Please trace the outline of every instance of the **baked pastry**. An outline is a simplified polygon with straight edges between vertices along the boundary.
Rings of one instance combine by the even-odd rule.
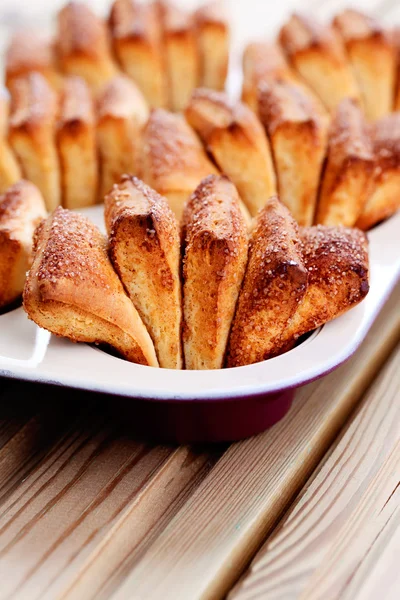
[[[127,75],[118,75],[105,85],[97,100],[97,131],[98,145],[101,164],[101,198],[111,190],[113,184],[119,182],[120,175],[127,174],[137,175],[141,134],[149,116],[149,106],[138,86]]]
[[[182,111],[188,102],[191,92],[199,84],[200,66],[200,58],[194,23],[192,15],[167,0],[158,0],[156,4],[159,10],[162,27],[162,38],[168,86],[169,108],[173,111]]]
[[[259,87],[262,82],[267,82],[284,81],[301,87],[303,92],[311,97],[315,107],[321,114],[326,115],[327,111],[323,104],[318,97],[302,79],[289,63],[285,54],[281,46],[276,41],[260,42],[249,42],[245,47],[242,58],[243,80],[242,84],[241,97],[242,101],[249,105],[254,112],[258,113],[258,103]]]
[[[396,65],[395,80],[394,89],[392,111],[400,111],[400,26],[396,26],[391,29],[391,39],[395,49],[396,53]]]
[[[112,5],[109,17],[109,24],[114,52],[123,71],[134,80],[144,95],[151,107],[167,107],[168,102],[167,89],[167,82],[165,73],[162,43],[161,25],[157,8],[154,3],[145,3],[135,0],[115,0]]]
[[[66,337],[73,341],[109,345],[127,360],[145,365],[159,366],[151,339],[133,304],[128,297],[108,258],[106,238],[94,224],[81,213],[58,207],[38,227],[35,232],[33,248],[33,263],[27,275],[23,293],[23,306],[29,318],[39,326],[58,336]]]
[[[229,341],[227,361],[228,367],[250,364],[277,356],[293,348],[301,336],[336,318],[362,301],[369,291],[369,275],[368,242],[366,235],[356,228],[317,226],[299,228],[276,198],[270,200],[258,216],[251,235],[248,264]]]
[[[9,100],[10,100],[8,91],[4,89],[0,89],[0,194],[4,193],[10,186],[22,178],[20,166],[8,142],[9,112]]]
[[[32,246],[33,234],[36,227],[47,214],[44,201],[37,187],[26,180],[20,180],[9,188],[0,198],[0,308],[7,306],[21,297],[25,282],[26,273],[32,262]]]
[[[51,36],[45,34],[41,31],[36,31],[29,28],[15,30],[9,39],[4,58],[4,76],[6,86],[11,90],[14,80],[26,75],[33,71],[40,72],[56,89],[62,84],[62,76],[58,69],[54,45],[54,41]]]
[[[328,24],[323,24],[302,13],[296,12],[290,18],[281,28],[278,37],[280,43],[292,65],[304,80],[320,98],[330,112],[334,110],[341,99],[348,97],[360,100],[360,92],[353,72],[347,57],[343,42],[334,27]]]
[[[368,240],[365,233],[355,228],[337,227],[317,226],[299,229],[302,246],[303,260],[308,273],[308,283],[306,292],[296,311],[284,328],[280,341],[276,345],[273,355],[277,355],[284,352],[292,347],[302,335],[314,330],[351,309],[363,300],[369,290],[369,275]]]
[[[199,52],[200,69],[198,86],[224,91],[228,73],[230,46],[230,29],[226,12],[222,1],[216,0],[207,3],[203,5],[194,12],[194,22],[196,30],[196,35]]]
[[[392,111],[396,75],[397,59],[397,52],[390,33],[373,17],[354,9],[346,9],[333,18],[333,25],[343,39],[351,65],[360,89],[363,108],[368,119],[372,121],[381,117]]]
[[[57,16],[57,29],[56,44],[57,58],[61,71],[66,74],[80,76],[84,78],[95,93],[112,77],[116,74],[118,70],[112,55],[108,29],[104,20],[94,13],[88,5],[82,2],[70,1],[60,10]]]
[[[32,72],[14,81],[12,95],[9,126],[9,140],[16,156],[21,165],[23,176],[37,185],[43,196],[46,204],[47,210],[51,211],[61,203],[59,161],[55,137],[58,114],[58,97],[44,76],[37,72]]]
[[[264,129],[256,114],[245,104],[241,102],[232,103],[226,93],[198,87],[193,93],[185,112],[186,119],[199,135],[208,151],[212,156],[221,171],[227,175],[235,185],[241,198],[246,205],[251,215],[254,216],[270,196],[276,194],[276,179],[269,142]]]
[[[183,368],[181,341],[182,311],[182,297],[180,277],[180,262],[181,258],[179,225],[166,199],[135,177],[124,175],[105,198],[105,220],[109,242],[109,252],[112,263],[133,303],[146,326],[154,343],[160,367],[174,369]]]
[[[283,331],[295,313],[307,290],[308,274],[303,259],[297,224],[286,207],[275,197],[271,197],[255,218],[250,237],[248,262],[229,339],[226,367],[240,366],[262,361],[274,355],[279,344]]]
[[[363,209],[368,197],[372,190],[372,175],[374,167],[374,159],[371,136],[362,109],[354,100],[347,98],[340,102],[331,123],[329,135],[327,158],[322,178],[315,221],[316,224],[322,224],[331,226],[342,225],[350,227],[354,226]]]
[[[64,85],[61,96],[60,111],[57,133],[57,141],[61,172],[62,204],[65,208],[73,209],[92,205],[96,203],[98,198],[98,165],[96,131],[94,104],[88,85],[83,78],[76,76],[67,76]]]
[[[242,58],[242,62],[243,78],[241,96],[242,101],[249,105],[254,112],[258,113],[258,92],[259,86],[262,81],[286,81],[296,83],[298,82],[298,78],[293,70],[290,66],[282,49],[279,44],[275,42],[266,42],[254,42],[248,43],[245,47]]]
[[[363,210],[355,225],[363,230],[367,230],[395,213],[400,207],[400,112],[394,112],[376,121],[371,128],[375,161],[375,167],[373,175],[372,191],[368,197]]]
[[[288,207],[296,221],[301,225],[312,225],[314,217],[321,172],[325,155],[328,131],[328,120],[320,114],[311,97],[304,92],[299,86],[286,82],[261,82],[259,89],[259,110],[260,118],[268,133],[273,153],[278,182],[280,200]]]
[[[196,133],[181,114],[173,113],[164,109],[153,109],[143,132],[139,175],[142,180],[168,199],[170,205],[176,216],[180,220],[185,202],[203,178],[218,171],[214,164],[210,161]]]
[[[213,175],[204,179],[193,193],[185,207],[183,219],[184,243],[183,276],[183,313],[184,317],[183,342],[186,369],[215,369],[222,368],[231,324],[247,261],[248,238],[246,224],[240,210],[237,192],[234,186],[226,177]]]

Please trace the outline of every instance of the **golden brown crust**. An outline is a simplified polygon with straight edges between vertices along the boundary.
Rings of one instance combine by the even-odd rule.
[[[33,71],[40,72],[54,87],[58,88],[62,80],[62,76],[57,67],[57,63],[54,46],[54,40],[40,31],[35,31],[30,28],[23,28],[15,31],[12,35],[7,45],[4,59],[5,77],[5,84],[10,90],[15,79],[22,77]]]
[[[30,268],[32,260],[32,244],[34,231],[36,227],[47,215],[43,199],[38,188],[28,181],[22,180],[8,188],[7,192],[0,197],[0,307],[4,307],[13,302],[21,296],[25,282],[26,272]]]
[[[390,37],[392,42],[395,49],[396,57],[396,66],[395,81],[394,90],[393,107],[393,111],[400,111],[400,26],[394,26],[390,31]]]
[[[59,162],[55,139],[55,131],[58,114],[58,97],[42,74],[33,72],[14,81],[10,114],[9,129],[9,141],[21,165],[23,175],[37,186],[45,199],[47,209],[50,211],[60,204],[61,197],[60,190],[60,175]]]
[[[182,111],[190,98],[191,91],[199,84],[200,68],[200,59],[194,23],[192,15],[167,0],[159,0],[157,4],[159,9],[163,35],[163,50],[165,54],[165,64],[167,76],[169,96],[169,108],[173,111]]]
[[[268,133],[273,152],[278,181],[278,187],[281,201],[288,207],[296,221],[301,225],[309,225],[313,222],[321,171],[326,150],[328,123],[325,117],[319,114],[311,97],[297,86],[286,82],[264,82],[260,84],[259,99],[259,112],[261,120]]]
[[[229,332],[247,260],[247,249],[248,245],[246,225],[240,210],[237,192],[232,183],[225,176],[211,176],[204,179],[192,195],[185,208],[184,218],[185,244],[183,270],[183,309],[184,319],[183,340],[186,369],[217,369],[223,366]]]
[[[383,28],[378,21],[369,15],[354,9],[346,9],[334,17],[333,24],[343,39],[352,67],[360,89],[363,105],[367,118],[372,121],[391,112],[393,105],[393,98],[396,75],[396,50],[390,33]]]
[[[41,327],[56,335],[68,338],[72,341],[112,345],[127,360],[145,365],[158,366],[152,341],[134,306],[126,294],[121,283],[108,258],[106,239],[92,222],[80,213],[59,207],[36,230],[34,242],[34,260],[27,277],[23,293],[23,305],[28,317]]]
[[[400,207],[400,113],[395,112],[376,121],[372,127],[373,148],[375,160],[375,167],[373,175],[373,189],[356,224],[361,230],[367,230],[378,223],[394,214]]]
[[[233,367],[256,363],[276,355],[287,323],[294,314],[303,298],[307,288],[308,274],[303,261],[297,225],[287,209],[275,196],[270,199],[256,217],[250,238],[248,263],[229,340],[227,359],[227,367]]]
[[[109,18],[109,23],[114,51],[122,68],[136,83],[144,95],[151,107],[166,107],[168,102],[167,91],[167,84],[161,39],[161,26],[158,9],[154,3],[145,4],[134,0],[115,0],[112,5]]]
[[[67,76],[61,97],[57,138],[58,150],[60,159],[62,190],[62,205],[66,208],[80,208],[95,204],[98,196],[98,167],[96,129],[94,103],[88,86],[85,80],[76,76]]]
[[[328,154],[321,185],[315,222],[321,224],[332,226],[341,225],[350,227],[354,225],[362,211],[368,197],[372,190],[372,178],[374,163],[374,159],[371,136],[362,111],[358,104],[351,99],[344,99],[339,104],[331,124],[328,143]]]
[[[209,2],[203,5],[194,12],[194,20],[199,51],[199,59],[200,63],[199,72],[199,85],[205,87],[218,90],[224,90],[228,72],[230,44],[230,28],[225,8],[223,2],[217,0]]]
[[[182,307],[180,272],[180,244],[179,225],[166,199],[138,179],[124,175],[105,199],[105,220],[109,238],[109,250],[112,263],[131,299],[148,330],[154,343],[159,363],[161,368],[179,369],[183,368],[181,341]]]
[[[0,194],[4,193],[12,185],[21,179],[22,177],[21,169],[16,157],[8,142],[9,117],[10,105],[10,96],[9,91],[5,88],[0,89]]]
[[[258,113],[258,89],[261,82],[273,80],[293,82],[297,82],[298,78],[290,66],[281,47],[275,42],[252,42],[247,44],[244,50],[242,60],[243,73],[242,96],[242,101],[249,105],[254,112]]]
[[[319,327],[344,313],[362,301],[369,291],[369,274],[368,241],[366,235],[358,229],[342,227],[328,227],[319,225],[300,229],[304,262],[309,274],[308,285],[306,293],[296,312],[285,328],[277,351],[282,352],[293,345],[299,337]]]
[[[197,88],[193,93],[190,101],[185,111],[185,115],[189,123],[198,133],[207,149],[212,155],[220,170],[232,180],[252,216],[263,206],[268,198],[276,193],[276,178],[269,144],[264,128],[255,113],[245,104],[241,102],[231,103],[227,94],[204,88]]]
[[[138,167],[141,134],[149,116],[149,106],[138,86],[128,76],[120,75],[111,80],[104,87],[98,98],[97,107],[97,130],[99,151],[101,163],[101,183],[100,188],[102,197],[110,191],[113,184],[118,182],[121,175],[126,174],[137,175]]]
[[[59,12],[57,16],[57,57],[61,69],[65,74],[82,76],[96,93],[113,75],[117,74],[117,67],[113,59],[107,26],[103,19],[94,13],[90,7],[84,3],[71,0]]]
[[[166,196],[172,209],[180,221],[184,204],[203,178],[218,171],[208,158],[198,136],[182,115],[161,109],[153,109],[144,129],[139,174],[140,178],[162,195]]]
[[[323,24],[309,16],[297,12],[292,14],[289,20],[281,27],[278,37],[280,43],[288,57],[290,62],[315,93],[320,97],[322,101],[329,110],[334,110],[341,99],[348,97],[360,99],[360,92],[350,65],[347,58],[343,41],[332,26]]]

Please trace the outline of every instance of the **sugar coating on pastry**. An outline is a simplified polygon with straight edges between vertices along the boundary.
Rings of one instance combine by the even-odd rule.
[[[273,153],[280,199],[289,209],[296,220],[300,225],[311,225],[313,222],[321,173],[326,150],[328,131],[328,121],[325,116],[320,114],[311,97],[304,92],[300,87],[291,83],[290,82],[261,82],[259,90],[259,112],[261,121],[268,133]]]
[[[336,318],[362,301],[369,291],[369,271],[368,240],[365,233],[355,228],[333,227],[318,225],[312,227],[300,229],[303,259],[308,273],[308,284],[306,293],[297,310],[285,327],[280,344],[279,352],[283,352],[294,344],[299,337]]]
[[[183,343],[186,369],[218,369],[223,367],[230,328],[247,262],[248,239],[247,226],[240,209],[236,187],[224,176],[213,175],[203,179],[186,204],[183,219],[184,243],[183,274],[183,314],[184,318]]]
[[[16,80],[13,84],[9,124],[9,140],[13,150],[21,166],[23,176],[33,182],[40,190],[45,200],[47,209],[52,210],[60,204],[61,200],[60,174],[59,159],[56,144],[56,128],[59,106],[59,99],[57,94],[52,88],[45,77],[40,72],[32,72]]]
[[[0,196],[0,307],[2,308],[20,298],[24,287],[26,274],[32,263],[32,251],[33,235],[37,226],[47,215],[44,200],[38,188],[30,182],[22,179],[8,188],[6,192]]]
[[[157,4],[159,11],[162,28],[162,39],[168,88],[170,111],[182,111],[185,107],[192,91],[199,84],[200,76],[200,57],[193,15],[168,0],[158,0]]]
[[[281,28],[278,35],[278,39],[290,62],[304,80],[320,98],[325,105],[330,111],[335,109],[340,100],[347,96],[360,100],[360,91],[350,64],[348,60],[343,42],[333,26],[318,21],[312,17],[296,11]]]
[[[227,94],[205,88],[198,88],[192,93],[190,101],[185,111],[185,115],[188,121],[200,136],[206,148],[210,152],[221,171],[229,177],[235,185],[241,198],[253,216],[262,208],[270,196],[276,194],[276,179],[270,146],[263,126],[255,113],[245,104],[239,101],[231,102]]]
[[[123,71],[135,81],[151,107],[167,107],[168,101],[167,81],[162,44],[162,32],[159,11],[155,2],[146,3],[130,0],[113,0],[108,20],[114,52]]]
[[[83,77],[95,93],[113,76],[119,71],[113,58],[108,29],[105,21],[92,10],[87,4],[73,0],[67,3],[57,14],[57,55],[60,68],[65,74],[76,75]]]
[[[110,258],[126,290],[147,328],[154,343],[160,367],[180,370],[183,366],[181,335],[182,319],[182,296],[180,276],[181,262],[181,253],[179,225],[166,199],[136,177],[124,175],[105,198],[105,220],[108,233]]]
[[[357,221],[356,226],[363,230],[367,230],[395,213],[400,207],[400,113],[395,112],[376,120],[371,127],[375,165],[373,176],[373,187],[362,212]]]
[[[333,18],[333,25],[343,39],[350,62],[360,89],[363,108],[368,119],[372,121],[381,117],[392,111],[396,75],[397,61],[396,50],[390,31],[385,29],[378,21],[370,15],[355,9],[345,9]]]
[[[284,81],[297,85],[303,89],[303,91],[312,97],[314,102],[318,106],[321,113],[326,113],[324,106],[318,97],[291,66],[280,44],[275,40],[271,41],[257,41],[248,43],[244,49],[242,59],[243,78],[241,94],[242,101],[249,105],[254,112],[258,113],[258,99],[259,87],[262,82],[275,81]]]
[[[180,221],[184,205],[201,180],[211,174],[217,174],[218,170],[208,157],[198,136],[186,120],[183,115],[162,109],[153,109],[144,129],[140,157],[139,177],[162,195],[166,196],[175,215]]]
[[[144,325],[113,268],[108,256],[106,238],[84,214],[58,207],[35,230],[33,249],[34,254],[33,263],[27,275],[23,293],[23,306],[29,318],[39,326],[58,336],[67,338],[74,342],[83,342],[109,345],[128,361],[144,365],[159,366],[153,344]]]
[[[59,120],[57,130],[57,142],[60,161],[62,193],[62,205],[66,208],[72,209],[81,208],[95,204],[98,197],[98,166],[96,123],[95,118],[94,103],[90,89],[83,78],[76,76],[67,76],[64,85],[61,96]]]
[[[230,40],[231,36],[229,20],[224,3],[218,0],[206,3],[199,7],[194,13],[194,21],[196,32],[196,36],[199,52],[199,80],[198,85],[204,87],[217,90],[224,90],[227,78],[230,56]]]
[[[14,31],[9,40],[6,49],[4,59],[4,77],[6,86],[11,90],[14,80],[33,72],[40,72],[56,90],[62,85],[63,76],[59,68],[57,55],[54,38],[41,30],[33,30],[30,28],[24,27]]]
[[[98,146],[101,164],[101,177],[100,192],[102,198],[110,191],[114,183],[118,183],[121,176],[126,173],[133,175],[137,175],[142,132],[149,116],[149,106],[144,96],[132,79],[125,75],[118,75],[105,85],[97,100],[97,130]]]
[[[327,158],[323,173],[315,220],[316,224],[353,226],[359,217],[372,190],[373,181],[374,157],[370,129],[367,125],[364,114],[360,106],[354,100],[347,98],[340,102],[333,116],[329,133]]]
[[[230,335],[226,365],[230,367],[241,366],[262,361],[276,355],[285,326],[295,312],[307,289],[308,274],[303,262],[297,224],[286,207],[276,197],[272,197],[257,215],[250,235],[248,264],[246,270]]]

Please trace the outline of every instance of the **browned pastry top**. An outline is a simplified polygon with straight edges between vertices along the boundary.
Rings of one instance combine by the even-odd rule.
[[[225,5],[222,1],[216,0],[215,1],[211,1],[199,7],[194,13],[194,17],[196,25],[200,26],[212,24],[215,25],[221,25],[226,27],[227,23],[227,17]]]
[[[242,126],[241,135],[245,135],[258,137],[262,131],[262,126],[253,111],[245,104],[239,101],[231,101],[227,93],[213,90],[208,88],[198,88],[193,91],[187,110],[190,114],[192,108],[197,112],[193,117],[193,122],[196,121],[196,127],[207,140],[215,130],[229,128],[233,131],[238,126]]]
[[[85,2],[71,1],[63,7],[58,14],[58,27],[57,50],[61,57],[67,57],[73,55],[77,55],[98,57],[102,57],[109,52],[109,47],[108,34],[106,26],[102,19],[97,16]]]
[[[400,112],[394,112],[376,121],[372,127],[372,133],[374,152],[378,171],[400,167]]]
[[[328,51],[332,57],[335,56],[341,61],[343,60],[343,49],[338,36],[336,35],[333,27],[318,21],[312,17],[301,12],[294,12],[291,16],[287,23],[283,25],[279,33],[279,39],[288,55],[292,56],[300,52],[313,48],[322,48]]]
[[[259,87],[259,111],[262,122],[267,126],[270,133],[272,133],[281,125],[288,122],[297,123],[319,123],[321,115],[317,110],[313,99],[298,86],[289,82],[281,81],[272,81],[270,82],[262,81]]]
[[[193,15],[188,13],[180,7],[166,0],[156,0],[156,5],[159,11],[160,18],[166,35],[171,34],[178,34],[181,32],[186,32],[192,28],[193,24]]]
[[[375,36],[381,36],[385,35],[384,30],[378,20],[369,15],[358,10],[349,8],[336,15],[333,20],[333,24],[337,27],[346,42],[354,40]]]
[[[246,236],[246,229],[239,210],[232,211],[232,191],[233,187],[231,182],[226,176],[210,175],[202,180],[185,205],[182,222],[182,226],[187,238],[193,240],[198,237],[204,239],[204,234],[216,239],[223,239],[234,248],[239,241]]]
[[[90,125],[94,124],[94,106],[93,99],[87,84],[84,79],[78,76],[68,76],[65,80],[60,102],[60,115],[59,126],[62,127],[66,125],[74,126],[74,124],[85,123]]]
[[[347,156],[350,161],[352,157],[372,161],[373,157],[372,141],[369,129],[366,124],[364,116],[356,100],[349,98],[344,98],[338,106],[333,120],[331,125],[329,138],[331,157],[334,161],[336,156],[340,157]]]
[[[53,50],[53,40],[42,32],[24,28],[14,32],[6,51],[5,58],[5,63],[7,74],[14,75],[31,70],[47,68],[53,64],[54,57]]]
[[[113,229],[118,221],[130,215],[148,215],[151,219],[151,223],[162,226],[163,232],[163,241],[168,243],[172,246],[176,240],[176,220],[173,213],[170,208],[168,202],[159,195],[154,189],[147,185],[141,180],[134,176],[123,174],[118,184],[115,184],[110,192],[105,198],[105,220],[107,229],[112,237],[113,235]]]
[[[10,113],[10,126],[11,128],[40,126],[47,123],[52,124],[58,113],[59,104],[57,95],[53,90],[43,75],[37,72],[31,72],[25,76],[15,80],[12,93]]]
[[[36,254],[43,251],[36,275],[39,282],[43,280],[53,283],[63,279],[78,280],[82,283],[86,280],[90,281],[90,285],[106,289],[110,288],[106,272],[98,268],[99,253],[92,254],[91,248],[103,248],[105,253],[107,246],[106,239],[90,219],[81,214],[58,206],[54,211],[51,226],[51,235],[49,234],[45,250],[40,247],[41,230],[45,225],[44,221],[35,232],[33,249]],[[68,257],[66,258],[65,248],[68,248]]]
[[[369,291],[368,274],[368,242],[366,234],[357,228],[318,226],[300,228],[300,235],[302,242],[302,249],[303,259],[309,275],[309,285],[314,284],[328,285],[332,286],[332,295],[341,286],[351,272],[359,276],[361,280],[361,289],[354,292],[365,294]],[[318,269],[312,268],[314,264],[318,264]]]
[[[147,103],[142,93],[133,81],[127,75],[122,74],[114,77],[104,86],[97,98],[97,115],[99,120],[109,116],[115,117],[128,118],[135,116],[140,124],[147,122],[149,111]]]
[[[157,41],[160,35],[160,27],[158,11],[154,3],[148,3],[138,2],[134,0],[115,0],[110,10],[109,22],[113,37],[119,39],[132,39],[136,38]]]
[[[201,141],[182,115],[158,108],[152,110],[146,126],[146,150],[151,160],[153,176],[161,179],[165,176],[169,176],[171,172],[182,170],[182,172],[189,171],[196,171],[209,164]]]

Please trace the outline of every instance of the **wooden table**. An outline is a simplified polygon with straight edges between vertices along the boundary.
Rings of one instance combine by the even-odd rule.
[[[151,444],[131,438],[128,428],[111,413],[112,398],[45,386],[0,379],[0,600],[87,600],[91,599],[190,600],[226,598],[230,600],[303,599],[393,600],[400,597],[399,553],[400,549],[400,288],[399,284],[358,352],[335,372],[299,390],[291,410],[282,421],[263,434],[229,446],[179,447]]]

